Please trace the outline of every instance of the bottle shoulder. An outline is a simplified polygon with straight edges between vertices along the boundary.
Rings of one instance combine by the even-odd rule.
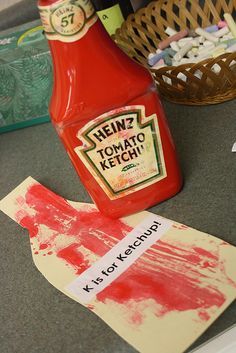
[[[81,114],[90,114],[94,111],[104,111],[108,108],[122,105],[148,90],[153,83],[152,77],[148,70],[143,67],[125,54],[111,39],[103,30],[98,23],[98,26],[94,25],[90,32],[90,37],[72,44],[68,45],[55,46],[52,51],[54,62],[54,86],[51,104],[51,110],[58,119],[71,119],[71,114],[75,114],[79,106]],[[97,32],[102,31],[98,37]]]

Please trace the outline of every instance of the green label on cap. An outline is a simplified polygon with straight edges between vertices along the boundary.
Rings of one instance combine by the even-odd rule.
[[[117,4],[107,9],[99,11],[97,13],[104,26],[109,34],[112,35],[113,35],[118,27],[119,29],[124,20],[119,4]]]

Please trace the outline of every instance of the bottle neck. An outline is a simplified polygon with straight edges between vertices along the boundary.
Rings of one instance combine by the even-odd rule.
[[[116,5],[117,5],[120,7],[123,17],[126,19],[130,13],[133,13],[133,7],[130,0],[93,0],[93,3],[97,12],[98,11],[108,10]]]
[[[99,11],[107,9],[114,6],[115,5],[120,1],[116,0],[108,0],[110,1],[104,0],[93,0],[93,3],[95,7],[96,11]]]
[[[109,60],[109,57],[119,50],[104,28],[99,20],[91,26],[91,27],[83,37],[75,41],[71,42],[65,42],[61,40],[53,40],[49,39],[48,41],[54,64],[54,68],[65,72],[73,67],[80,69],[81,64],[85,65],[89,68],[90,67],[99,66],[99,62],[103,59],[105,61]],[[62,65],[63,65],[63,70],[60,70]],[[115,57],[111,59],[116,60]]]
[[[51,0],[39,0],[38,5],[39,10],[41,19],[44,29],[45,34],[48,40],[55,41],[57,40],[63,42],[67,43],[71,43],[75,42],[84,37],[87,33],[90,27],[92,27],[97,20],[96,12],[90,0],[57,0],[59,1]]]
[[[60,27],[55,27],[58,33],[47,33],[48,38],[53,60],[54,78],[53,92],[49,111],[53,112],[52,119],[55,124],[68,121],[72,122],[77,119],[79,114],[85,119],[100,114],[104,109],[108,110],[115,106],[119,106],[130,100],[152,84],[151,77],[142,67],[138,65],[132,60],[122,51],[118,47],[110,37],[101,23],[97,18],[95,13],[95,22],[91,25],[83,36],[76,40],[71,35],[72,40],[68,40],[67,36],[62,35],[63,31]],[[64,11],[53,8],[53,15],[57,14],[61,22],[65,22],[64,16],[70,16],[72,8],[68,6],[69,11]],[[44,7],[40,7],[42,21],[46,22],[52,10],[51,6]],[[74,0],[73,5],[79,1],[89,3],[85,0]],[[107,104],[107,97],[109,97],[109,107]],[[70,3],[68,0],[64,0],[63,3]],[[62,3],[60,0],[57,5]]]
[[[113,1],[107,8],[103,6],[97,11],[98,15],[105,28],[110,35],[111,35],[115,34],[116,30],[121,27],[122,23],[124,22],[124,18],[120,7],[118,2],[116,1],[117,2],[113,5],[112,6]],[[95,8],[97,9],[96,5]]]
[[[80,0],[62,0],[58,1],[48,0],[39,0],[39,8],[42,21],[52,54],[54,65],[54,69],[61,73],[76,68],[78,73],[81,69],[81,64],[92,69],[88,71],[94,71],[94,65],[98,70],[104,67],[105,63],[108,65],[117,62],[118,58],[124,56],[110,37],[98,18],[94,8],[90,1]],[[83,15],[76,12],[81,10],[80,4],[84,4]],[[80,29],[81,20],[84,20],[84,23]]]

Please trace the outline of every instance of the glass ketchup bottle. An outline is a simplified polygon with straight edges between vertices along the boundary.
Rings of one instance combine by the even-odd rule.
[[[99,210],[108,217],[115,218],[128,215],[145,209],[173,196],[180,190],[182,183],[181,175],[174,145],[160,100],[150,73],[120,50],[107,33],[97,16],[92,3],[88,0],[39,0],[38,5],[45,33],[48,39],[53,61],[54,71],[54,84],[50,107],[50,114],[52,122],[82,182]]]

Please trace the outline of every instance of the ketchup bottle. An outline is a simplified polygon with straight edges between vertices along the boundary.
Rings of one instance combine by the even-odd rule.
[[[168,126],[151,74],[144,68],[131,59],[117,47],[104,28],[97,16],[94,8],[90,0],[39,0],[38,5],[45,33],[48,39],[53,61],[54,71],[54,84],[50,107],[50,114],[52,122],[81,180],[100,211],[109,217],[116,218],[140,211],[171,197],[181,189],[182,180],[174,144]]]

